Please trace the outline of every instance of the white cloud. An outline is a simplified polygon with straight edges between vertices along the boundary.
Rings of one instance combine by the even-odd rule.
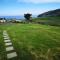
[[[58,2],[59,4],[60,0],[18,0],[18,2],[22,2],[29,3],[47,3]]]

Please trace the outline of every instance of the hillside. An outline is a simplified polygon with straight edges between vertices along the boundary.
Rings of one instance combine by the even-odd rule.
[[[38,15],[37,18],[33,18],[32,21],[33,21],[40,24],[51,25],[56,26],[60,26],[60,9],[56,9],[56,10],[49,11]]]
[[[49,11],[38,15],[38,17],[46,17],[55,16],[53,17],[57,16],[60,16],[60,9],[56,9],[56,10]]]
[[[16,58],[18,59],[15,58],[11,59],[7,59],[10,60],[60,60],[60,27],[53,26],[49,26],[37,24],[3,24],[5,25],[0,25],[0,60],[7,60],[6,58],[6,53],[7,55],[5,48],[5,44],[3,39],[3,35],[2,34],[4,30],[6,30],[12,42],[16,52],[17,52],[18,57]]]

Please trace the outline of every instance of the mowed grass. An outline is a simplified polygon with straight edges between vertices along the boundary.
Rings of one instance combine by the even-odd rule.
[[[7,53],[5,52],[4,54],[5,49],[3,40],[2,35],[3,30],[6,30],[7,31],[9,35],[11,40],[12,40],[13,45],[18,55],[18,60],[59,60],[60,58],[59,59],[60,53],[60,27],[51,26],[36,24],[6,24],[4,25],[0,25],[0,31],[1,29],[0,34],[1,32],[0,37],[0,48],[1,46],[0,50],[0,54],[1,52],[0,57],[1,55],[5,57],[7,56],[3,55]],[[3,60],[4,60],[2,56],[1,58]]]

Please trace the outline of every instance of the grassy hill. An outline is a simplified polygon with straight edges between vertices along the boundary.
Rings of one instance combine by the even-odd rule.
[[[52,16],[57,17],[55,16],[60,16],[60,9],[55,9],[57,10],[53,10],[43,13],[38,15],[38,17],[48,17]]]
[[[52,17],[42,17],[38,18],[37,16],[37,18],[33,18],[32,21],[35,22],[39,23],[40,24],[51,25],[56,26],[60,26],[60,16],[55,16],[57,17],[50,16]]]
[[[56,10],[49,11],[41,14],[39,14],[37,18],[33,18],[32,21],[35,22],[39,23],[40,24],[52,25],[56,26],[60,26],[60,9],[56,9]]]
[[[18,55],[18,59],[16,60],[59,60],[60,58],[60,27],[53,26],[49,26],[37,24],[13,24],[9,25],[11,24],[8,24],[4,25],[0,25],[0,60],[6,60],[6,53],[4,44],[3,40],[4,42],[2,35],[3,30],[6,30],[8,33],[12,41],[13,45],[14,46],[16,51]]]

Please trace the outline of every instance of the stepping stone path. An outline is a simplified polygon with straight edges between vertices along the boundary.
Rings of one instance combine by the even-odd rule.
[[[3,33],[4,42],[6,47],[7,57],[7,59],[11,59],[18,56],[17,55],[17,54],[14,50],[14,48],[10,39],[7,33],[8,32],[4,30]],[[11,53],[8,53],[9,52]]]
[[[7,46],[13,45],[12,44],[10,41],[9,43],[5,43],[6,47]]]
[[[4,40],[5,43],[10,42],[12,41],[9,40]]]
[[[6,51],[9,51],[14,50],[13,46],[9,46],[11,47],[6,47]]]
[[[7,54],[7,56],[8,58],[12,58],[17,56],[16,52],[12,52],[14,53]]]

